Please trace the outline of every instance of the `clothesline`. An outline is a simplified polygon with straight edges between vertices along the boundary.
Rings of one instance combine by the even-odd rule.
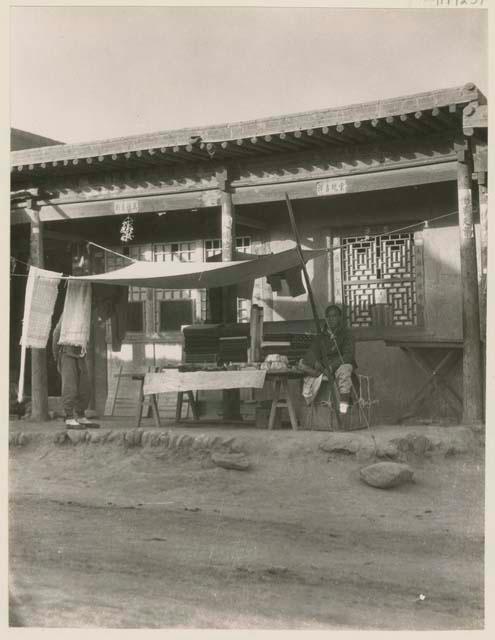
[[[458,214],[458,210],[413,223],[394,230],[376,234],[363,234],[368,239],[376,239],[390,234],[391,233],[397,233],[423,225],[427,227],[429,223],[442,219],[453,216]],[[103,250],[134,262],[140,262],[130,257],[124,255],[115,251],[88,240],[87,244],[90,244]],[[341,246],[336,246],[325,249],[328,253],[338,250],[343,250]],[[11,255],[11,259],[12,259],[28,267],[31,265]],[[27,277],[29,274],[19,274],[11,273],[10,276],[21,277]],[[67,280],[72,278],[74,276],[61,276],[61,279]]]

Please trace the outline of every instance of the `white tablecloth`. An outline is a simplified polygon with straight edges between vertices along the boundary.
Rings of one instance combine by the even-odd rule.
[[[170,392],[205,390],[217,390],[241,388],[263,388],[265,380],[266,370],[218,371],[181,372],[175,368],[162,372],[145,374],[143,391],[144,395],[156,394]]]

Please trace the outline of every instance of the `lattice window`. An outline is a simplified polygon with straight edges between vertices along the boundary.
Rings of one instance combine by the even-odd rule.
[[[222,250],[222,239],[209,239],[204,241],[204,258],[205,260],[212,257],[216,255],[220,255]],[[236,239],[236,251],[246,253],[251,249],[251,236],[237,236]]]
[[[196,243],[192,240],[187,242],[181,242],[157,244],[154,245],[154,251],[155,261],[164,261],[168,262],[173,261],[190,262],[194,261],[194,256],[196,247]]]
[[[342,299],[349,311],[351,325],[357,327],[382,325],[405,326],[413,326],[418,324],[416,256],[414,237],[414,233],[390,233],[376,238],[367,236],[344,237],[340,239],[342,290]]]
[[[204,258],[205,262],[208,258],[212,258],[216,255],[220,255],[221,253],[222,244],[221,239],[210,239],[204,241]]]
[[[236,251],[246,253],[244,252],[248,252],[251,248],[251,238],[248,236],[242,236],[236,238]]]

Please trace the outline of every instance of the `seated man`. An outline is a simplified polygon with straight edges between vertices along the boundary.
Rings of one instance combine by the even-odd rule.
[[[309,404],[314,400],[319,389],[323,375],[325,371],[323,354],[325,354],[330,370],[336,381],[340,397],[339,413],[347,413],[352,385],[352,374],[356,364],[354,357],[354,344],[351,331],[345,325],[345,320],[341,306],[331,303],[325,310],[326,325],[321,335],[316,337],[308,350],[300,362],[300,367],[305,374],[316,380],[307,380],[303,393]]]

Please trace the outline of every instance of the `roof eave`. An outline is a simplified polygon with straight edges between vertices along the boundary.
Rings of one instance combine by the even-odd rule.
[[[11,163],[13,167],[58,163],[96,158],[121,154],[128,154],[156,149],[183,148],[192,152],[197,144],[217,144],[248,140],[254,137],[277,136],[286,133],[292,134],[304,130],[369,122],[378,119],[417,113],[454,105],[462,105],[485,100],[483,95],[474,84],[470,83],[463,86],[389,99],[334,108],[229,124],[192,128],[98,141],[87,143],[58,145],[12,152]]]

